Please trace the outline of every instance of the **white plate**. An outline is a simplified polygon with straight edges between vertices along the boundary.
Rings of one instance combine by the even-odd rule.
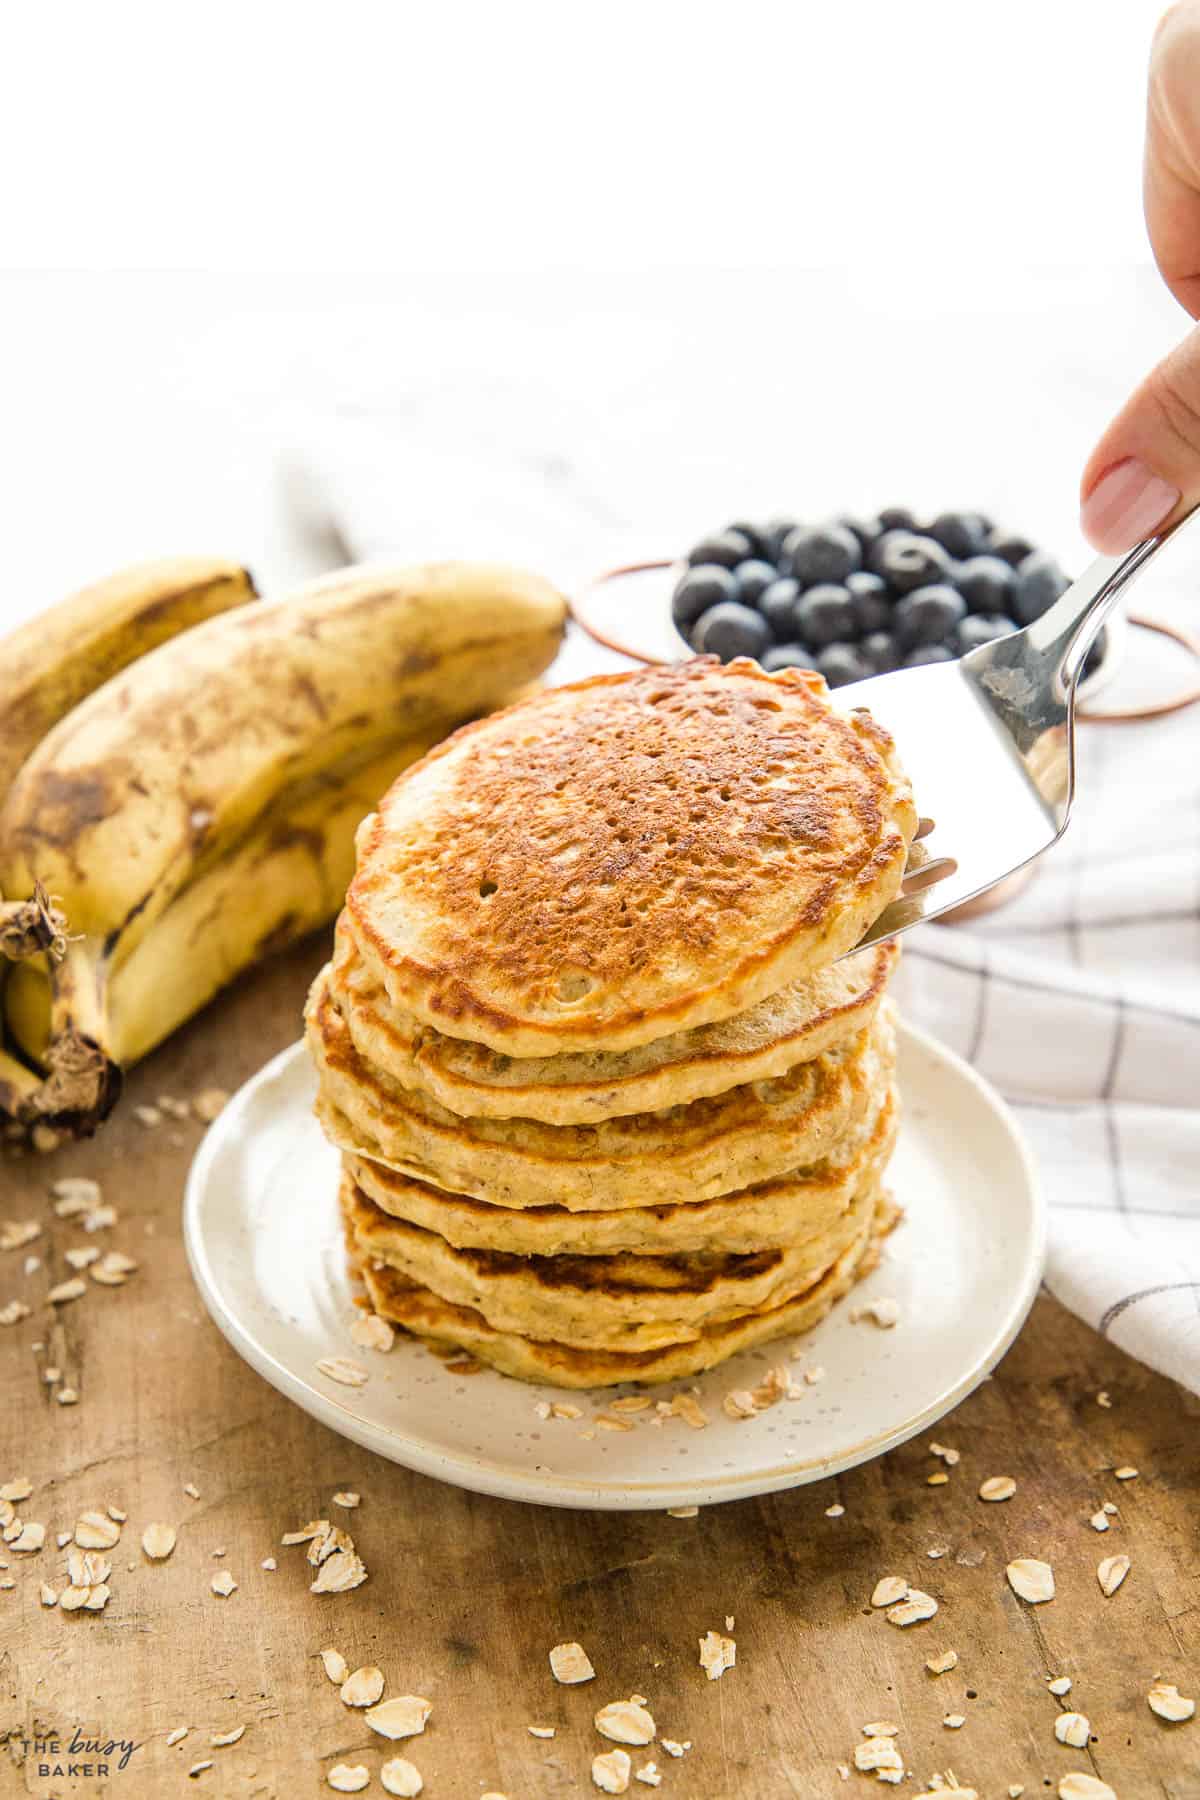
[[[785,1401],[749,1420],[731,1421],[720,1408],[729,1389],[755,1385],[767,1365],[789,1358],[788,1341],[740,1355],[696,1383],[710,1425],[695,1431],[675,1416],[654,1428],[650,1411],[635,1415],[633,1431],[582,1434],[589,1421],[540,1420],[536,1401],[574,1398],[589,1415],[614,1397],[612,1389],[571,1396],[486,1372],[467,1377],[452,1373],[418,1343],[401,1335],[388,1355],[354,1347],[347,1332],[354,1314],[336,1205],[338,1161],[311,1115],[315,1077],[302,1044],[283,1052],[239,1091],[210,1129],[191,1169],[185,1201],[185,1240],[193,1272],[208,1310],[233,1347],[274,1386],[330,1428],[385,1457],[474,1491],[554,1505],[628,1510],[715,1503],[812,1481],[860,1463],[928,1428],[981,1382],[1013,1340],[1037,1292],[1043,1260],[1044,1213],[1030,1160],[1004,1103],[967,1066],[922,1033],[904,1027],[899,1046],[904,1123],[890,1178],[907,1215],[888,1243],[882,1265],[806,1339],[793,1371],[821,1364],[826,1374],[796,1401]],[[369,1382],[354,1390],[322,1377],[315,1364],[329,1355],[348,1355],[371,1370]],[[885,1294],[899,1300],[900,1320],[890,1331],[849,1317],[853,1305]],[[657,1397],[692,1385],[676,1383],[651,1392]]]

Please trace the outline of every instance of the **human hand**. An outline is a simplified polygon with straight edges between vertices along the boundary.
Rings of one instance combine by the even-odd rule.
[[[1194,328],[1144,380],[1102,436],[1087,463],[1081,483],[1081,525],[1086,536],[1096,549],[1113,555],[1131,547],[1200,502],[1200,330]],[[1169,289],[1194,320],[1200,318],[1200,0],[1182,0],[1165,14],[1155,34],[1150,61],[1144,180],[1145,213],[1154,257]]]

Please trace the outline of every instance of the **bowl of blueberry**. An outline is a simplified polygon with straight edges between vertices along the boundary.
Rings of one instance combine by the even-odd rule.
[[[755,658],[769,671],[792,666],[818,669],[832,689],[902,667],[951,660],[1039,619],[1069,585],[1069,578],[1049,554],[976,511],[944,512],[924,524],[905,508],[891,507],[870,518],[842,516],[815,526],[780,517],[761,524],[739,521],[701,539],[678,561],[630,565],[595,582],[575,606],[582,627],[604,644],[647,662],[671,661],[692,654]],[[1115,671],[1122,625],[1108,624],[1085,662],[1079,694],[1092,695]]]

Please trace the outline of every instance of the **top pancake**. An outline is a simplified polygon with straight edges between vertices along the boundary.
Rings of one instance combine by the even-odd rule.
[[[347,898],[346,927],[394,1007],[442,1031],[517,1057],[627,1048],[733,1015],[849,950],[898,891],[917,816],[890,739],[865,713],[836,714],[821,677],[792,669],[768,676],[753,662],[698,659],[680,666],[601,677],[547,692],[455,734],[396,782],[359,834],[359,867]]]

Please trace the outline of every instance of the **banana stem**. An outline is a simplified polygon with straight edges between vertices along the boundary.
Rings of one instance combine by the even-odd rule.
[[[113,1108],[121,1091],[121,1071],[107,1047],[109,1034],[105,1000],[105,963],[86,939],[67,941],[60,961],[49,964],[48,1020],[25,1017],[31,995],[45,994],[45,977],[27,965],[7,985],[5,1008],[11,1037],[38,1068],[32,1069],[0,1050],[0,1108],[27,1126],[42,1121],[77,1136],[89,1136]]]
[[[43,887],[37,883],[32,900],[0,902],[0,955],[17,962],[45,951],[56,960],[61,959],[66,950],[66,922],[62,914],[53,907]]]

